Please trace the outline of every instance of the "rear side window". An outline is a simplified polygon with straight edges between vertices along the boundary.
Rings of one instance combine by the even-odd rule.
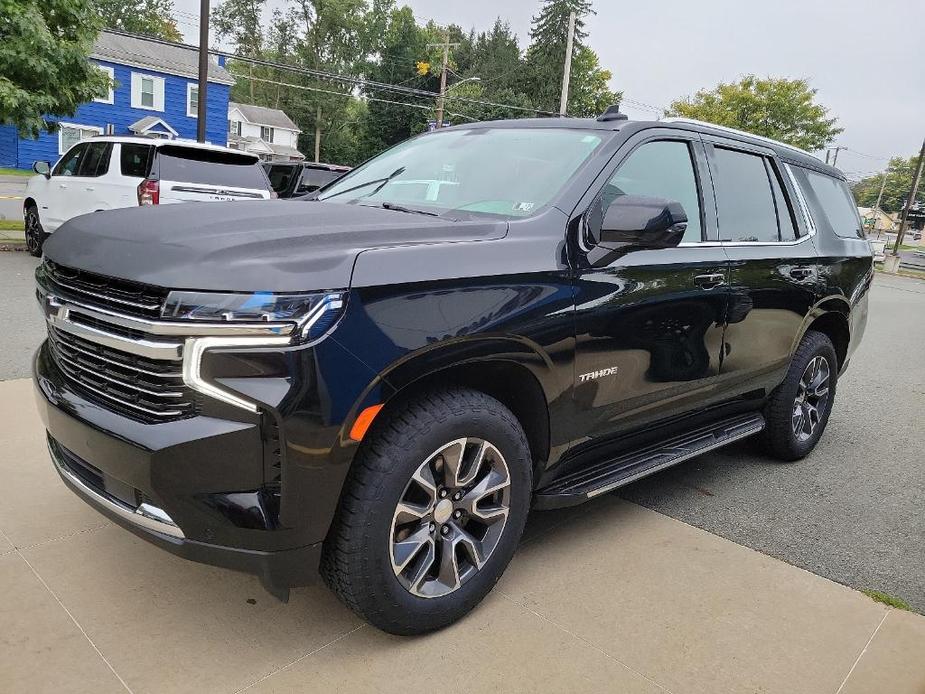
[[[297,168],[289,165],[263,165],[266,171],[272,188],[275,192],[280,193],[285,192],[289,187],[293,177],[297,172]]]
[[[94,142],[89,144],[80,164],[79,170],[77,175],[84,177],[96,177],[104,175],[108,170],[112,143],[102,142]]]
[[[342,172],[319,169],[307,168],[303,170],[297,191],[303,193],[312,192],[335,180],[341,176]]]
[[[122,176],[144,178],[148,176],[153,149],[152,145],[123,143],[121,146],[120,161],[120,168]]]
[[[720,237],[725,240],[739,242],[775,242],[780,240],[775,202],[765,161],[763,156],[716,147],[711,170],[715,189]]]
[[[228,187],[268,190],[270,185],[262,168],[253,157],[235,153],[169,146],[163,146],[158,149],[157,158],[158,175],[161,180]]]
[[[846,183],[839,179],[796,166],[793,170],[804,192],[808,192],[808,202],[818,225],[820,219],[825,219],[836,235],[847,238],[864,238],[860,219],[854,199]]]

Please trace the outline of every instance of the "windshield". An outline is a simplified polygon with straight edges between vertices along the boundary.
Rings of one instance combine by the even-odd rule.
[[[529,128],[486,128],[446,131],[410,140],[390,149],[323,190],[318,199],[334,202],[379,205],[386,203],[438,213],[461,212],[487,213],[513,218],[531,215],[554,197],[578,168],[602,142],[601,134],[582,130]]]

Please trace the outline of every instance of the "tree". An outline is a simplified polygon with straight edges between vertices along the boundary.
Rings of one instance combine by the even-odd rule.
[[[587,37],[584,18],[593,12],[590,0],[544,0],[538,16],[533,16],[525,68],[521,89],[528,94],[538,109],[558,113],[567,41],[569,15],[573,10],[576,14],[568,103],[568,114],[585,117],[599,115],[607,106],[619,102],[619,96],[609,89],[608,83],[612,76],[610,72],[600,68],[598,56],[583,42]]]
[[[89,0],[0,0],[0,123],[15,125],[22,136],[38,137],[42,130],[54,130],[56,117],[72,116],[80,104],[105,95],[110,83],[110,79],[87,59],[99,30],[100,21],[94,4]]]
[[[694,96],[674,101],[667,111],[668,115],[688,117],[720,125],[732,127],[785,142],[811,151],[820,150],[830,143],[843,129],[836,126],[837,118],[827,118],[828,109],[815,102],[816,90],[811,88],[806,79],[760,78],[748,74],[737,83],[721,83],[711,90],[700,90]]]
[[[228,39],[237,54],[252,58],[260,58],[263,46],[263,36],[261,24],[261,15],[265,0],[226,0],[212,13],[212,23],[216,36],[220,39]],[[249,103],[254,103],[256,93],[254,77],[255,68],[253,63],[244,63],[242,72],[250,78],[246,82]]]
[[[881,209],[889,213],[900,212],[904,207],[911,189],[918,155],[917,154],[909,158],[895,157],[891,159],[885,173],[886,180],[880,205]],[[882,173],[861,180],[852,187],[858,205],[864,207],[874,207],[877,201],[884,174]],[[920,184],[916,201],[925,203],[925,186]]]
[[[173,16],[174,9],[173,0],[94,0],[105,27],[126,32],[136,33],[172,41],[182,41],[183,37]]]

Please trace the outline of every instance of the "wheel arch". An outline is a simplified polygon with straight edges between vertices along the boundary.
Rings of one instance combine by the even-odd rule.
[[[803,327],[792,348],[793,354],[808,330],[813,330],[823,333],[832,341],[838,362],[838,369],[839,373],[844,369],[847,358],[851,338],[850,323],[850,306],[847,300],[842,297],[830,297],[818,303],[809,313],[804,321]]]

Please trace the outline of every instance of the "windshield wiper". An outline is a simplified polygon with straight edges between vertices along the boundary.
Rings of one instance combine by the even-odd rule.
[[[439,213],[430,211],[406,207],[386,201],[379,204],[378,207],[393,211],[418,214],[439,217]]]
[[[388,176],[377,179],[370,180],[332,194],[324,198],[319,199],[323,201],[372,185],[379,184],[372,192],[368,193],[366,197],[374,195],[380,191],[391,180],[405,171],[405,167],[403,166],[394,171]]]

